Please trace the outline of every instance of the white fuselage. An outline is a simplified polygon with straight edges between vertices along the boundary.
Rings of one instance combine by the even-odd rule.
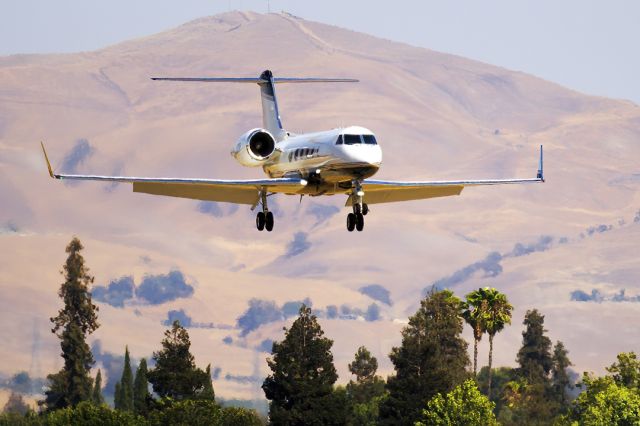
[[[354,180],[360,181],[374,175],[380,167],[382,160],[382,155],[380,147],[371,131],[362,127],[352,126],[326,131],[294,135],[289,133],[283,140],[276,142],[273,154],[261,164],[266,174],[272,178],[287,177],[301,177],[306,179],[309,183],[307,192],[311,195],[329,194],[339,192],[344,192],[345,188],[350,188]]]

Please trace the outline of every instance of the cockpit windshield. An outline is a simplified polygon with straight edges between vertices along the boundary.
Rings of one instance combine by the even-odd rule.
[[[364,135],[342,134],[337,137],[336,145],[340,145],[344,144],[347,145],[364,144],[377,145],[377,141],[374,135]]]

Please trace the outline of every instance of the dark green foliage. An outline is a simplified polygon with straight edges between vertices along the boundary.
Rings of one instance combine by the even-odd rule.
[[[495,408],[496,415],[499,414],[505,402],[504,395],[505,387],[508,383],[517,379],[517,372],[514,368],[508,367],[499,367],[492,370],[492,393],[489,399],[496,405]],[[489,371],[487,366],[481,368],[476,378],[480,391],[485,395],[487,395]]]
[[[416,426],[423,426],[427,425],[440,426],[460,425],[469,426],[498,426],[496,418],[493,412],[494,404],[485,396],[481,394],[473,380],[468,380],[458,386],[444,396],[442,394],[438,394],[427,403],[427,408],[422,411],[422,417],[420,422],[416,423]]]
[[[215,400],[215,394],[212,383],[211,369],[211,365],[209,364],[206,369],[205,371],[207,378],[206,382],[205,380],[204,388],[200,396],[201,398],[202,399]]]
[[[120,410],[121,409],[119,408],[123,406],[122,396],[123,398],[120,381],[115,384],[114,397],[114,407],[116,410]]]
[[[559,404],[561,412],[565,412],[568,407],[569,397],[567,391],[573,388],[568,372],[568,369],[572,364],[568,357],[568,352],[565,348],[562,342],[558,341],[554,347],[553,354],[553,364],[551,372],[552,388],[552,394],[554,398]]]
[[[150,394],[148,389],[147,366],[146,359],[142,358],[136,372],[133,390],[133,397],[134,413],[146,416],[148,412]]]
[[[147,423],[151,426],[187,426],[196,425],[219,426],[261,426],[263,423],[258,415],[254,410],[238,407],[220,407],[215,401],[211,400],[195,399],[179,401],[173,401],[169,399],[165,399],[157,404],[156,409],[150,412]]]
[[[92,392],[91,400],[94,404],[99,405],[103,404],[105,401],[102,392],[102,381],[101,370],[98,370]]]
[[[66,248],[68,256],[62,272],[66,280],[61,286],[58,293],[65,305],[51,321],[54,325],[52,330],[61,340],[62,356],[64,360],[64,366],[60,372],[48,376],[49,388],[45,393],[45,399],[43,403],[48,410],[76,405],[80,402],[90,400],[92,391],[92,380],[89,374],[90,369],[94,362],[90,349],[86,342],[86,337],[98,328],[97,315],[98,308],[92,302],[89,287],[93,280],[84,264],[84,260],[80,252],[83,248],[82,243],[75,237]]]
[[[551,340],[545,335],[544,322],[544,317],[535,309],[527,311],[523,324],[527,327],[522,334],[523,338],[522,346],[517,355],[517,361],[519,365],[519,374],[530,383],[549,383],[548,376],[553,366],[553,360],[551,354]]]
[[[222,415],[220,406],[213,401],[207,400],[199,400],[191,399],[179,401],[173,401],[170,399],[165,399],[156,404],[156,409],[150,412],[148,419],[149,425],[153,426],[206,425],[222,425]]]
[[[558,411],[558,405],[549,395],[549,388],[548,384],[540,382],[534,383],[529,383],[522,379],[510,382],[505,385],[504,396],[506,404],[502,408],[499,414],[498,420],[505,425],[549,425]]]
[[[222,409],[220,426],[261,426],[264,424],[255,410],[239,407],[224,407]]]
[[[204,371],[196,367],[193,356],[190,352],[190,342],[187,330],[180,325],[178,321],[174,321],[171,329],[165,331],[165,337],[162,342],[162,350],[154,352],[155,368],[148,372],[148,378],[154,390],[160,397],[178,400],[197,398],[201,395],[205,388],[206,382],[212,380]]]
[[[302,305],[299,311],[299,316],[285,333],[284,341],[273,343],[272,357],[266,361],[272,372],[265,380],[262,386],[266,397],[270,402],[270,419],[273,424],[283,425],[309,424],[307,425],[341,424],[345,422],[343,407],[337,407],[342,403],[340,395],[334,395],[333,386],[337,378],[331,351],[332,341],[325,337],[316,317],[306,305]]]
[[[362,345],[356,352],[354,361],[348,365],[349,371],[356,376],[356,382],[350,380],[346,388],[348,394],[352,402],[356,404],[366,403],[375,397],[383,395],[385,391],[385,383],[383,379],[376,375],[378,364],[377,359]]]
[[[125,354],[123,371],[121,379],[119,383],[119,395],[116,395],[115,404],[116,409],[124,411],[133,411],[134,407],[133,394],[133,381],[130,357],[127,346],[125,349]]]
[[[143,426],[147,424],[144,419],[130,413],[113,410],[104,405],[98,406],[88,402],[83,402],[74,408],[68,408],[52,412],[47,415],[43,423],[49,426],[66,426],[70,425],[87,426],[119,426],[123,425],[138,426]]]
[[[387,385],[389,396],[380,407],[380,415],[383,424],[411,425],[419,419],[425,402],[439,393],[448,393],[456,386],[465,381],[468,376],[465,368],[470,364],[467,352],[467,344],[461,337],[462,328],[461,301],[448,290],[437,291],[433,288],[421,302],[420,308],[409,320],[409,325],[402,330],[402,346],[393,348],[390,357],[394,365],[396,374],[388,378]]]

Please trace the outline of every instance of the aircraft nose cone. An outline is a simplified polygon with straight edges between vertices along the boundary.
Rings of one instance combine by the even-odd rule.
[[[375,165],[380,165],[382,158],[381,148],[377,145],[354,145],[352,146],[345,146],[344,150],[348,161],[356,163],[361,163]]]

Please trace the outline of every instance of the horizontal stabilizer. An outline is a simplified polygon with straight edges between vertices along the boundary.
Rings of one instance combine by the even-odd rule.
[[[269,79],[259,78],[246,78],[224,77],[152,77],[151,79],[155,81],[171,81],[194,82],[205,82],[250,83],[261,84],[268,83]],[[356,79],[340,78],[299,78],[277,77],[272,77],[273,83],[347,83],[360,82]]]

